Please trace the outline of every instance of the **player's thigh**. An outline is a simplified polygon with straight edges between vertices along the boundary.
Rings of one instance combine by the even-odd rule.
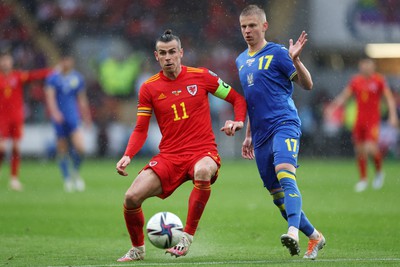
[[[212,177],[217,173],[218,167],[217,163],[210,157],[209,156],[205,156],[196,162],[194,166],[194,180],[197,180],[210,181]]]
[[[297,166],[298,168],[297,162],[299,150],[300,142],[300,133],[296,130],[292,130],[288,128],[284,129],[276,132],[273,138],[273,149],[275,172],[285,169],[295,173]]]
[[[139,173],[139,174],[128,189],[125,195],[125,203],[128,207],[137,206],[141,204],[145,199],[162,194],[162,187],[160,179],[156,173],[150,168]]]
[[[21,141],[20,137],[13,137],[12,140],[12,149],[18,151],[20,151]]]
[[[273,157],[272,144],[271,140],[267,140],[264,144],[254,150],[257,167],[264,186],[270,191],[280,187],[279,181],[277,179],[275,171],[275,167],[273,163]]]

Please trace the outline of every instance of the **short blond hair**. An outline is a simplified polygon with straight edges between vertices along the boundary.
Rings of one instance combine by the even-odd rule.
[[[244,16],[248,16],[255,15],[259,17],[264,21],[267,21],[266,16],[266,14],[264,10],[258,6],[251,4],[253,5],[249,5],[243,9],[240,15],[240,17]]]

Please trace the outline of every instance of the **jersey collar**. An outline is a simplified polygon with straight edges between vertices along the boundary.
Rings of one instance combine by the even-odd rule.
[[[163,70],[160,71],[160,76],[163,80],[170,81],[175,81],[179,79],[186,74],[187,70],[187,67],[183,65],[181,65],[181,71],[175,80],[172,80],[163,74]]]
[[[260,51],[264,49],[268,44],[269,43],[268,41],[265,45],[258,50],[253,52],[249,52],[249,49],[248,52],[248,56],[252,57]]]

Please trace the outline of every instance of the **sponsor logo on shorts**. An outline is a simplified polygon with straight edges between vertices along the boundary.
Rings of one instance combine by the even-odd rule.
[[[153,166],[157,165],[158,162],[156,161],[150,161],[149,164],[150,167],[155,167]]]

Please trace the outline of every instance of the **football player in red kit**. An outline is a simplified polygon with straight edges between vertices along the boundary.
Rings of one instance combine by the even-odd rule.
[[[12,139],[11,168],[11,173],[10,188],[17,191],[22,190],[22,186],[18,178],[20,162],[20,141],[23,131],[24,115],[23,92],[23,85],[30,81],[43,79],[52,71],[49,69],[44,69],[29,71],[13,70],[13,57],[7,52],[0,53],[0,166],[4,159],[6,147],[5,144],[6,139]]]
[[[221,129],[229,136],[234,135],[235,131],[241,129],[246,116],[246,106],[244,98],[212,72],[206,69],[185,66],[180,63],[183,55],[180,39],[168,29],[156,41],[155,57],[162,69],[159,73],[151,77],[141,86],[138,99],[137,124],[130,138],[124,155],[115,167],[120,175],[127,175],[126,168],[133,158],[143,145],[146,139],[151,115],[155,114],[162,136],[159,146],[160,153],[151,159],[135,179],[125,195],[124,208],[124,216],[132,244],[132,248],[122,257],[117,261],[128,261],[143,260],[145,255],[144,237],[143,228],[145,222],[141,206],[144,200],[150,197],[157,196],[163,199],[168,197],[183,183],[189,180],[193,182],[194,186],[189,198],[189,202],[187,218],[183,236],[177,245],[165,251],[177,257],[186,255],[191,244],[200,219],[211,193],[211,184],[217,179],[220,162],[214,135],[212,131],[208,94],[210,93],[232,104],[234,109],[235,119],[226,121]]]
[[[384,173],[382,169],[382,155],[378,145],[379,129],[381,117],[380,110],[380,102],[383,95],[386,100],[389,113],[389,123],[395,128],[398,124],[398,119],[396,111],[396,107],[394,98],[383,76],[375,72],[375,65],[372,59],[366,58],[359,61],[359,74],[353,76],[348,85],[335,99],[329,109],[331,111],[337,107],[342,105],[352,96],[354,96],[357,104],[357,115],[355,125],[353,129],[353,140],[355,147],[355,151],[360,174],[360,179],[355,188],[356,193],[363,191],[368,187],[367,176],[367,165],[368,157],[372,156],[375,164],[376,174],[372,185],[374,189],[379,189],[383,186],[384,178]]]

